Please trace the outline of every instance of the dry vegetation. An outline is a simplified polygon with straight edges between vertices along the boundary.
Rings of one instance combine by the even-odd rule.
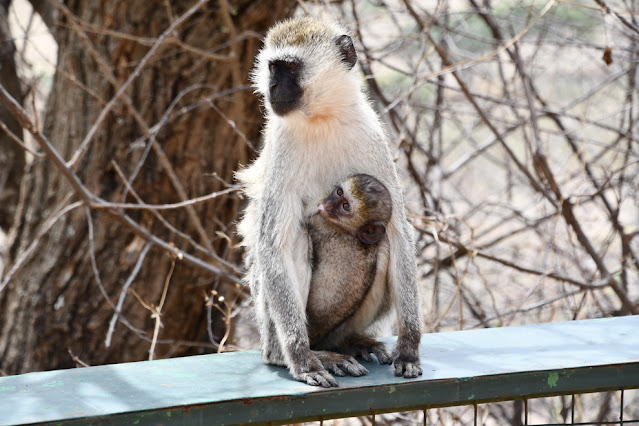
[[[388,128],[408,192],[410,214],[418,233],[418,259],[427,332],[624,315],[639,313],[639,0],[450,1],[347,1],[332,4],[300,3],[296,13],[324,14],[348,23],[357,41],[364,84]],[[239,206],[237,188],[227,181],[215,193],[181,193],[189,174],[171,176],[177,201],[158,200],[153,207],[135,196],[133,168],[115,178],[119,203],[103,197],[86,176],[76,174],[73,160],[85,150],[81,144],[54,161],[55,142],[34,130],[29,149],[45,155],[72,194],[45,214],[32,238],[6,250],[4,277],[0,266],[0,297],[39,246],[41,239],[61,217],[72,212],[83,221],[104,211],[140,239],[129,267],[111,287],[100,282],[103,265],[92,249],[86,252],[98,284],[90,290],[110,301],[103,308],[153,355],[158,339],[165,349],[158,356],[170,356],[175,346],[190,346],[202,351],[222,350],[226,344],[246,346],[247,335],[234,333],[234,319],[248,316],[247,293],[236,285],[240,277],[240,257],[229,255],[238,241],[233,231],[236,214],[220,213],[224,206]],[[136,276],[150,250],[173,253],[169,264],[185,262],[193,269],[212,278],[199,283],[209,343],[162,341],[160,317],[165,326],[172,319],[161,315],[164,304],[178,303],[165,298],[173,268],[159,268],[157,307],[134,292]],[[194,82],[184,86],[155,121],[136,116],[140,132],[125,143],[145,149],[134,170],[145,167],[150,148],[161,159],[161,149],[152,143],[188,114],[217,114],[252,156],[259,136],[242,129],[243,108],[224,109],[215,102],[235,90],[248,92],[247,75],[233,75],[228,86],[205,92]],[[24,86],[31,88],[24,100],[23,127],[38,130],[44,107],[40,95],[51,87],[53,59],[38,56],[52,49],[24,22],[12,27],[19,49],[16,57]],[[158,38],[132,39],[146,50],[146,56],[129,65],[127,80],[120,79],[104,102],[106,109],[112,102],[131,115],[138,100],[127,98],[126,85],[136,85],[137,72],[167,44],[193,55],[197,60],[232,61],[232,47],[206,48],[182,43],[168,30]],[[612,393],[579,398],[582,420],[603,420],[618,412],[619,395]],[[520,424],[522,403],[502,403],[483,407],[480,418],[488,424]],[[568,397],[537,401],[528,408],[539,416],[536,421],[564,421],[571,403]],[[473,407],[429,411],[429,424],[468,424]],[[218,227],[203,229],[195,207],[220,197]],[[157,221],[166,221],[161,212],[188,209],[183,229],[167,223],[168,236],[153,235]],[[78,19],[67,18],[72,32],[113,36]],[[422,420],[422,412],[380,419],[390,425]],[[261,34],[228,30],[229,40],[258,40]],[[637,395],[626,395],[627,415],[639,419]],[[188,10],[171,17],[172,26],[191,19]],[[95,68],[105,80],[112,78],[106,65]],[[122,307],[128,293],[130,323]],[[119,335],[112,323],[108,330],[108,340]],[[163,173],[180,166],[167,161]],[[14,0],[16,15],[25,4]],[[14,105],[13,116],[20,116],[22,107]],[[128,212],[145,211],[144,220]],[[234,154],[228,161],[249,161]],[[89,129],[100,128],[99,115]]]

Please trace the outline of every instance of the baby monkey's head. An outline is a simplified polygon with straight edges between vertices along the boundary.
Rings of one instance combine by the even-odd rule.
[[[365,244],[374,244],[380,241],[385,234],[387,225],[392,213],[392,201],[390,193],[384,185],[375,178],[366,174],[356,174],[335,186],[331,193],[318,206],[319,213],[326,219],[345,231],[357,237]]]

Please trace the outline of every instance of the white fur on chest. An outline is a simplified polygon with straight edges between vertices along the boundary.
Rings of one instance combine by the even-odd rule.
[[[279,142],[282,146],[278,147],[289,157],[285,160],[290,167],[286,173],[286,187],[292,189],[302,204],[306,218],[316,212],[317,203],[330,193],[334,185],[354,173],[365,173],[379,169],[380,162],[389,162],[385,138],[372,111],[358,111],[351,117],[321,121],[308,120],[302,117],[293,117],[286,123],[280,123],[280,131],[285,135]],[[371,127],[371,116],[374,120],[375,126]],[[369,115],[366,121],[362,115]]]

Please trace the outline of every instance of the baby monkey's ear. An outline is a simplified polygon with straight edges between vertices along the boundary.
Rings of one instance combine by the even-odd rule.
[[[380,221],[369,221],[360,227],[357,233],[358,238],[365,244],[375,244],[379,242],[386,232],[386,228],[384,224]]]

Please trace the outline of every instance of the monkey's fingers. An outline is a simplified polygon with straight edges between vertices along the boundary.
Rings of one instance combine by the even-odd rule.
[[[339,385],[335,379],[328,371],[324,370],[315,371],[306,373],[302,373],[296,378],[301,381],[305,382],[310,385],[315,386],[319,386],[327,388],[332,387],[338,387]]]

